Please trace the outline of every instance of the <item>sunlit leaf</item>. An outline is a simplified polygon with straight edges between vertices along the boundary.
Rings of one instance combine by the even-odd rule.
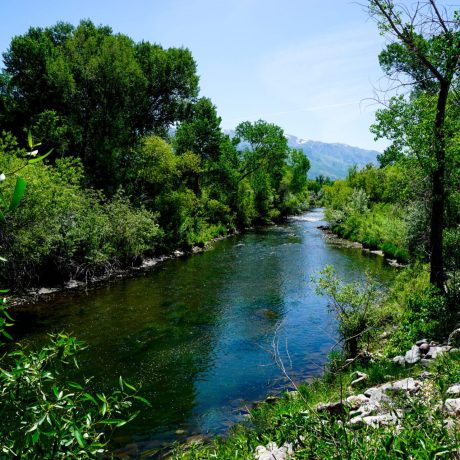
[[[41,161],[51,154],[52,150],[50,150],[50,151],[43,155],[39,157],[28,160],[28,164],[33,164]]]
[[[22,177],[18,177],[16,181],[15,189],[9,207],[9,211],[16,209],[19,205],[24,195],[26,187],[26,182]]]

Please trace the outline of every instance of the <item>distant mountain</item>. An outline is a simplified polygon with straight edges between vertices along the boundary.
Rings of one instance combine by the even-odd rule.
[[[355,164],[360,168],[369,163],[377,164],[377,156],[380,152],[372,150],[368,150],[339,143],[327,143],[309,140],[303,140],[291,135],[286,135],[290,147],[301,149],[310,160],[311,167],[308,173],[308,178],[314,178],[320,175],[334,179],[345,178],[349,168]],[[231,130],[223,130],[232,137],[235,131]]]
[[[311,167],[308,173],[309,178],[314,178],[319,175],[328,176],[332,179],[345,178],[349,168],[355,164],[360,168],[364,167],[368,163],[377,164],[377,156],[380,152],[372,150],[367,150],[339,143],[325,143],[317,141],[299,139],[291,135],[287,135],[288,143],[290,147],[301,149],[309,159],[311,163]]]

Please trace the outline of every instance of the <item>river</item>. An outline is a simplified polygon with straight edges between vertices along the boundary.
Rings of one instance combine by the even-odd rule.
[[[317,295],[311,279],[327,264],[333,265],[344,280],[361,279],[367,270],[383,282],[390,280],[396,272],[384,263],[383,258],[354,249],[331,244],[317,226],[322,224],[322,210],[317,209],[282,224],[255,230],[214,243],[209,251],[164,262],[139,277],[112,282],[101,288],[84,293],[59,296],[51,303],[38,305],[23,311],[18,317],[17,331],[23,343],[40,344],[51,331],[69,331],[89,346],[80,356],[81,375],[95,375],[93,387],[107,390],[117,386],[120,374],[129,382],[142,387],[140,394],[151,401],[152,407],[144,409],[139,417],[123,429],[115,440],[118,445],[130,445],[132,449],[154,449],[174,440],[182,440],[191,435],[222,433],[234,422],[243,419],[242,406],[288,387],[289,381],[274,361],[273,344],[277,342],[281,359],[290,378],[297,382],[321,373],[329,351],[336,341],[335,319],[327,310],[327,299]]]

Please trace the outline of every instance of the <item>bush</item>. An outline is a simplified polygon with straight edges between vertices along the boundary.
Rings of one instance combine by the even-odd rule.
[[[0,241],[2,252],[8,261],[0,267],[0,278],[5,285],[14,283],[16,288],[29,284],[53,282],[74,277],[84,278],[90,275],[107,270],[110,266],[131,263],[147,252],[153,252],[159,244],[162,234],[156,221],[156,215],[141,208],[135,209],[121,190],[110,200],[106,200],[99,192],[82,188],[81,183],[84,173],[79,160],[62,159],[56,161],[56,166],[48,166],[40,163],[27,166],[21,172],[27,183],[27,192],[22,206],[6,220],[1,230]],[[0,160],[0,170],[14,170],[21,166],[23,160],[16,155],[5,155]],[[12,185],[7,182],[2,185],[2,192],[6,195],[12,194]]]
[[[376,283],[368,276],[364,282],[356,282],[345,284],[339,280],[333,267],[328,265],[321,273],[317,281],[317,294],[329,296],[329,309],[336,314],[338,322],[338,328],[344,343],[344,349],[347,356],[356,357],[362,347],[368,349],[371,341],[377,332],[377,328],[380,323],[379,306],[382,300],[383,293]]]
[[[399,329],[391,338],[391,342],[397,351],[403,351],[408,349],[418,340],[422,338],[436,340],[446,336],[451,330],[455,320],[455,314],[449,306],[445,296],[440,293],[435,287],[431,286],[409,295],[407,305],[403,312]]]
[[[65,374],[77,366],[76,355],[83,345],[75,339],[63,333],[51,336],[49,343],[38,351],[26,351],[19,347],[2,357],[2,368],[0,372],[0,412],[4,415],[0,428],[0,452],[8,458],[36,458],[45,459],[68,458],[93,458],[107,452],[107,445],[114,429],[127,423],[137,416],[137,412],[132,413],[129,417],[124,418],[136,399],[148,404],[146,400],[136,394],[135,388],[120,379],[120,388],[109,395],[88,392],[89,380],[85,380],[83,384],[66,381]]]

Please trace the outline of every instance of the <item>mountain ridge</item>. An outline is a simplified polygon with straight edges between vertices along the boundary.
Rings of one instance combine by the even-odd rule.
[[[377,164],[377,156],[381,152],[348,145],[344,143],[328,143],[320,141],[310,140],[303,139],[286,133],[285,137],[287,138],[289,147],[300,149],[309,158],[311,165],[308,175],[309,178],[314,178],[320,175],[334,179],[346,178],[349,168],[356,164],[360,169],[367,164]],[[232,137],[234,136],[234,130],[225,129],[224,132]]]

